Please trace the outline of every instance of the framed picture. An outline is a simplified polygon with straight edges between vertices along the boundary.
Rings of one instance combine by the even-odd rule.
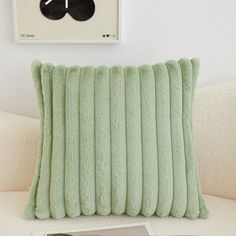
[[[117,225],[105,227],[95,228],[94,228],[79,230],[63,230],[55,232],[33,232],[32,236],[128,236],[132,235],[139,236],[150,236],[154,235],[154,231],[152,229],[151,225],[148,223],[140,223],[136,224]]]
[[[121,42],[121,0],[13,0],[14,19],[15,29],[15,38],[16,42],[27,43],[84,43],[117,43]]]

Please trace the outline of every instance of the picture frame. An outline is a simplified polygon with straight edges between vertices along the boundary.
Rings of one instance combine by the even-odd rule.
[[[95,8],[93,15],[87,20],[78,21],[72,17],[85,16],[79,12],[75,15],[76,10],[80,9],[80,6],[75,6],[74,1],[70,4],[70,0],[12,0],[13,4],[14,28],[15,42],[18,43],[104,43],[121,43],[121,12],[122,0],[87,0],[94,2]],[[49,19],[55,12],[55,17],[60,16],[60,11],[64,11],[64,16],[59,19]],[[50,8],[45,11],[48,15],[43,15],[42,4]],[[61,1],[59,11],[59,15],[57,12],[57,5]],[[64,8],[63,1],[65,1],[65,10]],[[53,10],[49,9],[53,7],[56,6]]]
[[[121,235],[127,236],[128,235],[134,235],[151,236],[155,235],[150,223],[146,222],[142,223],[133,223],[131,224],[113,225],[101,227],[81,229],[60,230],[54,231],[34,232],[33,231],[32,236],[51,236],[62,235],[83,236],[105,236],[109,235],[112,236],[114,233],[114,236]],[[116,231],[118,230],[119,232]]]

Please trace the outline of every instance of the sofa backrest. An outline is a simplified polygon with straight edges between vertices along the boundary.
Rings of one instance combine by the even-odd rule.
[[[236,199],[236,82],[229,82],[203,88],[197,89],[195,97],[193,118],[194,132],[194,147],[199,169],[199,173],[203,192],[209,194],[234,199]],[[0,191],[23,191],[28,190],[32,180],[34,172],[35,161],[37,154],[37,145],[39,138],[39,121],[31,118],[0,112]]]
[[[236,199],[236,81],[232,81],[211,86],[199,89],[197,91],[194,103],[194,143],[195,153],[199,168],[199,173],[203,192],[214,195],[232,199]]]

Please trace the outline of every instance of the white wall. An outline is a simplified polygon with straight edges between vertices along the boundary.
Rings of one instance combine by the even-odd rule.
[[[202,62],[202,66],[198,86],[203,86],[223,81],[236,79],[236,0],[123,0],[123,31],[124,37],[122,45],[51,45],[47,44],[35,45],[30,44],[24,45],[14,43],[13,34],[12,5],[10,0],[1,0],[0,7],[0,109],[1,110],[27,115],[34,117],[38,116],[38,110],[30,72],[30,67],[32,59],[39,59],[45,62],[61,63],[69,65],[72,64],[91,64],[95,65],[102,64],[135,64],[154,63],[164,61],[170,59],[177,59],[181,57],[199,57]]]

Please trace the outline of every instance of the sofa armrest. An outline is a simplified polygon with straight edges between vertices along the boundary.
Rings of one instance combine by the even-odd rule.
[[[227,82],[199,89],[198,89],[195,97],[194,106],[194,137],[195,153],[198,163],[200,180],[203,192],[209,194],[236,200],[236,82]]]
[[[34,174],[34,170],[37,148],[38,141],[39,135],[39,124],[38,120],[21,116],[10,114],[11,113],[0,112],[0,191],[19,191],[28,189],[31,183]]]

